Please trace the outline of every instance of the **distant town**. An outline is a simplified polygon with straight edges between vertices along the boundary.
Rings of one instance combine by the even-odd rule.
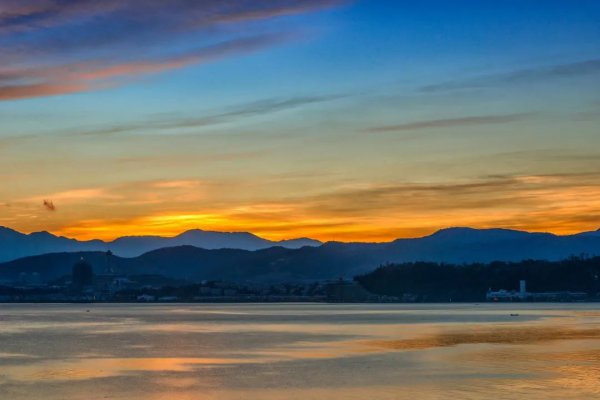
[[[71,268],[71,274],[46,283],[38,272],[21,272],[16,280],[0,282],[0,302],[158,302],[162,303],[175,302],[374,302],[379,303],[418,302],[487,301],[493,302],[518,301],[600,301],[599,270],[600,258],[573,258],[558,263],[527,261],[519,263],[494,263],[487,265],[471,265],[461,266],[430,263],[413,263],[382,266],[370,273],[350,279],[340,279],[308,282],[230,282],[215,280],[204,280],[197,282],[171,278],[156,274],[140,275],[129,275],[116,272],[108,261],[103,267],[95,267],[82,256]],[[544,285],[562,290],[527,291],[527,280],[514,278],[519,275],[535,277],[535,269],[545,268]],[[547,283],[564,273],[560,268],[569,270],[570,287],[581,289],[584,281],[588,290],[563,290],[561,285]],[[483,275],[494,276],[497,282],[507,282],[506,286],[481,290]],[[513,278],[507,279],[497,277],[510,273]],[[466,276],[478,273],[481,277]],[[112,255],[108,251],[107,260]]]
[[[338,302],[342,301],[357,302],[397,302],[401,299],[394,296],[378,295],[368,292],[356,282],[342,279],[332,281],[305,283],[279,283],[275,284],[257,283],[240,283],[217,281],[203,281],[195,283],[172,279],[159,275],[145,275],[127,276],[116,273],[109,267],[101,273],[95,274],[92,265],[82,257],[72,268],[72,274],[53,282],[43,282],[39,273],[21,273],[18,280],[9,282],[0,282],[0,302]]]

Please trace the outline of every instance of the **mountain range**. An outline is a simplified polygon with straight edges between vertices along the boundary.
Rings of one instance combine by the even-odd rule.
[[[125,243],[135,243],[127,251],[131,254],[144,248],[166,244],[175,247],[162,247],[134,257],[126,257],[111,248],[115,254],[108,259],[106,253],[91,249],[62,250],[58,252],[21,258],[0,264],[0,280],[16,279],[21,272],[38,272],[44,280],[52,280],[70,273],[72,265],[82,256],[92,264],[96,273],[102,273],[109,262],[117,272],[125,274],[158,274],[177,279],[200,280],[256,281],[267,282],[302,281],[332,279],[342,276],[350,277],[372,270],[383,263],[394,262],[426,261],[462,264],[467,263],[501,261],[519,261],[527,259],[550,260],[559,260],[584,254],[591,256],[600,255],[600,231],[588,232],[567,236],[502,229],[449,228],[421,238],[401,239],[385,243],[352,243],[328,242],[323,244],[307,239],[285,242],[288,248],[282,246],[280,242],[269,242],[250,234],[233,234],[210,232],[208,236],[226,238],[232,235],[240,241],[210,241],[212,249],[187,244],[179,245],[183,241],[196,236],[203,237],[203,231],[188,232],[174,238],[147,238],[128,241],[122,238]],[[255,243],[263,248],[253,249],[231,248],[233,243],[248,246]],[[105,242],[96,241],[84,242],[69,242],[75,249],[79,243],[83,246]],[[28,236],[47,238],[49,234],[33,234]],[[4,240],[0,237],[0,245],[4,249]],[[117,239],[114,243],[124,243]],[[73,239],[58,238],[68,241]]]
[[[246,232],[224,232],[206,231],[197,229],[187,231],[173,237],[147,236],[124,236],[108,242],[100,240],[78,241],[78,240],[54,235],[48,232],[37,232],[29,234],[21,233],[6,227],[0,227],[0,263],[24,257],[49,253],[91,251],[111,251],[116,255],[123,257],[135,257],[160,248],[188,245],[206,249],[220,249],[224,248],[250,250],[257,250],[277,246],[288,248],[299,248],[305,246],[318,246],[323,243],[313,239],[303,238],[280,241],[271,241]]]

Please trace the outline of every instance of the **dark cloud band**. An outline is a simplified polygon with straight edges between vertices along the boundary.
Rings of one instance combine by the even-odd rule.
[[[232,1],[202,0],[198,1],[180,0],[169,1],[147,0],[66,1],[54,0],[9,0],[2,3],[0,14],[0,52],[3,56],[3,62],[0,66],[0,101],[94,90],[121,85],[140,75],[148,75],[246,53],[258,51],[294,38],[293,29],[275,24],[278,17],[313,11],[339,4],[334,0],[314,0]]]

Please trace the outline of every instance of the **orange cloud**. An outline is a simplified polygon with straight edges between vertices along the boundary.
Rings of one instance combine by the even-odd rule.
[[[67,94],[91,90],[92,86],[88,83],[64,82],[62,83],[44,83],[20,85],[12,85],[0,86],[0,100],[8,100],[21,99],[35,97],[50,96],[63,94]]]
[[[51,194],[70,205],[59,220],[24,219],[12,227],[25,231],[48,229],[61,235],[83,239],[99,238],[110,239],[125,235],[155,235],[172,236],[193,228],[223,231],[247,231],[275,240],[306,236],[322,240],[359,241],[388,241],[400,237],[423,236],[441,228],[460,225],[484,228],[499,227],[566,234],[598,229],[600,225],[600,193],[599,176],[595,174],[566,174],[562,175],[535,175],[499,177],[452,183],[358,184],[335,187],[315,195],[298,193],[285,198],[275,192],[267,194],[255,183],[235,191],[233,183],[221,185],[197,180],[166,180],[130,183],[104,188],[79,189]],[[253,188],[254,193],[247,193],[245,188]],[[97,218],[101,215],[111,215],[106,218]]]

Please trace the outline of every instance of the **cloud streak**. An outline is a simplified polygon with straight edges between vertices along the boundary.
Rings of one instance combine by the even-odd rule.
[[[600,73],[600,59],[591,59],[582,61],[517,70],[506,73],[491,74],[459,80],[454,80],[423,86],[420,89],[421,92],[436,92],[466,89],[475,89],[505,85],[510,85],[527,84],[552,79],[562,79],[596,75]]]
[[[439,129],[459,127],[464,127],[484,125],[505,124],[520,121],[532,116],[534,113],[514,113],[516,114],[475,116],[444,119],[438,119],[424,120],[408,123],[370,128],[368,131],[373,132],[385,132],[408,131],[431,129]]]
[[[0,80],[16,82],[0,86],[0,100],[10,100],[34,97],[39,97],[88,91],[117,85],[143,76],[186,67],[190,65],[206,63],[237,54],[251,53],[270,46],[281,43],[285,40],[285,36],[263,36],[248,38],[221,43],[192,51],[182,55],[173,56],[112,65],[102,65],[101,60],[96,63],[83,63],[50,68],[37,68],[26,70],[19,74],[14,71],[0,72]],[[41,83],[26,83],[31,81]],[[27,82],[21,84],[17,82]]]
[[[226,3],[218,0],[174,0],[167,2],[160,0],[104,0],[100,2],[93,0],[64,1],[58,0],[4,0],[0,17],[0,33],[9,34],[16,31],[23,32],[37,29],[69,26],[95,19],[111,18],[130,21],[140,26],[147,23],[155,23],[163,27],[181,27],[181,22],[187,22],[182,28],[199,27],[206,27],[220,23],[236,23],[242,21],[265,19],[285,15],[300,13],[340,4],[339,0],[289,0],[251,1],[234,0]]]
[[[333,101],[347,97],[347,95],[316,95],[314,96],[301,96],[285,98],[276,98],[266,99],[250,102],[226,109],[225,111],[193,118],[186,117],[172,118],[152,119],[145,121],[116,125],[104,128],[74,132],[74,135],[112,135],[132,132],[146,130],[158,131],[179,128],[196,128],[212,126],[235,121],[242,118],[246,118],[274,113],[299,108],[305,106]]]

